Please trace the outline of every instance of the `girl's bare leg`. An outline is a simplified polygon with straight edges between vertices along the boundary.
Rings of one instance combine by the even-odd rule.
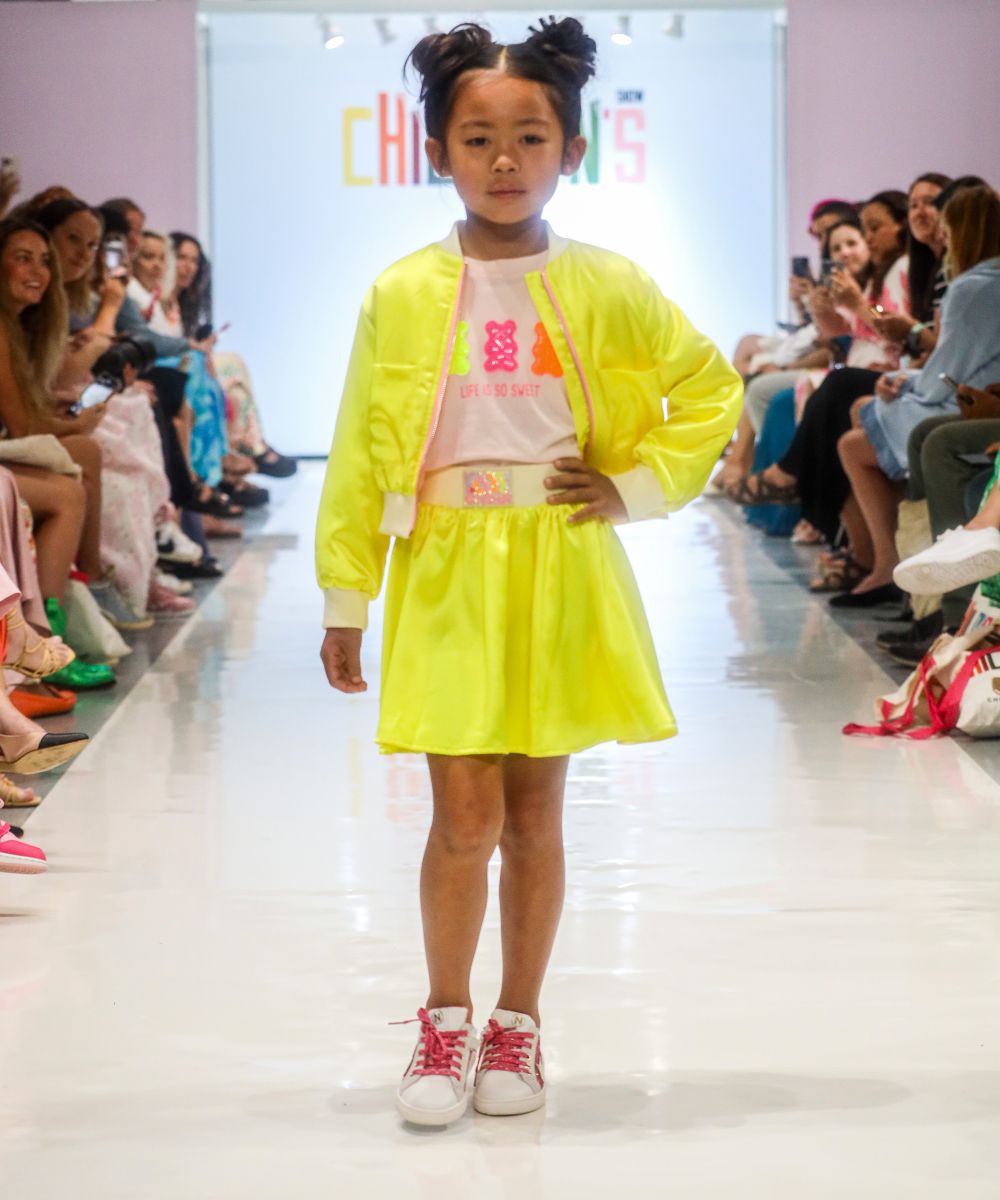
[[[71,568],[77,557],[85,517],[87,498],[83,483],[79,479],[27,466],[7,464],[16,477],[19,493],[31,510],[35,523],[38,574],[43,596],[63,600]]]
[[[63,446],[82,470],[87,498],[85,516],[77,560],[79,568],[94,580],[99,580],[103,574],[100,549],[102,502],[101,485],[102,451],[95,438],[85,435],[73,434],[61,439]]]
[[[428,755],[434,806],[432,823],[423,859],[420,887],[425,949],[430,985],[427,1007],[464,1006],[472,1018],[471,969],[486,908],[488,863],[499,841],[504,822],[504,761],[498,757],[460,757]]]
[[[513,754],[504,760],[505,817],[500,841],[501,857],[500,897],[503,958],[503,982],[497,1007],[529,1015],[540,1025],[539,996],[563,908],[565,879],[562,815],[568,757],[535,759]]]
[[[847,536],[848,550],[851,556],[855,561],[870,571],[873,564],[873,547],[867,524],[855,497],[851,493],[842,510],[841,516]]]
[[[859,594],[891,582],[893,570],[898,561],[895,538],[900,492],[899,486],[888,478],[879,466],[875,451],[862,430],[853,430],[842,436],[838,443],[840,457],[871,540],[872,552],[872,565],[870,574],[853,590]]]
[[[736,347],[732,360],[735,368],[741,375],[748,375],[752,358],[759,351],[762,335],[750,334],[742,337]]]

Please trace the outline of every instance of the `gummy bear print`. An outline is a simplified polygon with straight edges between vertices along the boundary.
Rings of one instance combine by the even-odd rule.
[[[518,348],[515,338],[516,322],[512,319],[503,322],[489,321],[485,326],[486,336],[484,367],[489,374],[501,371],[514,372],[518,365],[516,356]]]
[[[449,374],[456,376],[467,376],[471,370],[471,352],[469,336],[470,326],[468,320],[460,320],[457,325],[455,341],[453,347]]]
[[[533,354],[532,373],[539,376],[548,375],[558,378],[563,377],[563,370],[543,323],[539,322],[534,327],[536,338],[533,348]]]

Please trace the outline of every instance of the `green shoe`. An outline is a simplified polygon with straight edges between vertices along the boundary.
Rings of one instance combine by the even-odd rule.
[[[97,689],[113,686],[117,681],[113,669],[106,664],[89,664],[76,659],[67,666],[46,677],[46,682],[76,691]],[[47,597],[45,601],[45,609],[53,634],[64,638],[67,622],[65,611],[56,597]]]
[[[76,659],[67,666],[46,677],[44,682],[76,691],[97,689],[113,686],[117,681],[113,669],[106,664],[88,664]]]

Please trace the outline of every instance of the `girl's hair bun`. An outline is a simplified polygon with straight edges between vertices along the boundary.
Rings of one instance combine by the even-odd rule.
[[[576,87],[583,88],[596,71],[597,43],[588,35],[579,21],[570,17],[558,20],[553,16],[540,19],[538,26],[529,27],[530,36],[523,45],[525,49],[544,57],[554,69],[566,75]]]
[[[424,101],[435,90],[448,87],[463,71],[494,65],[500,54],[501,48],[486,28],[474,23],[463,23],[444,33],[433,33],[422,38],[412,50],[407,60],[407,66],[412,65],[421,79],[420,100]]]

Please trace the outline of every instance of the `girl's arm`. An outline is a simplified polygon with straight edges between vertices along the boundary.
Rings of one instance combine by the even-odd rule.
[[[317,578],[326,598],[323,625],[328,629],[367,629],[368,604],[380,591],[390,539],[378,531],[382,520],[383,496],[375,481],[370,448],[371,437],[369,403],[374,361],[374,299],[370,292],[360,314],[322,493],[316,531],[316,556]]]
[[[650,430],[635,449],[638,468],[613,478],[633,519],[645,508],[647,516],[678,510],[701,493],[714,466],[731,437],[742,411],[743,383],[739,375],[714,343],[696,330],[677,306],[665,298],[650,280],[647,315],[659,363],[659,378],[662,395],[667,398],[667,420]],[[658,506],[652,507],[651,471],[658,486]],[[647,503],[641,503],[640,493],[644,493]]]

